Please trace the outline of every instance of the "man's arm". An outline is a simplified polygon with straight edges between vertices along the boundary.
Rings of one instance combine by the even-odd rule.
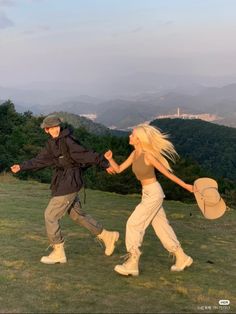
[[[67,137],[67,144],[71,158],[77,163],[79,164],[92,165],[97,165],[104,169],[106,169],[110,166],[108,161],[104,158],[103,154],[100,154],[96,152],[89,150],[85,148],[69,137],[68,139]]]
[[[53,156],[50,154],[46,148],[45,148],[41,150],[41,151],[36,157],[24,162],[21,164],[16,164],[11,167],[12,172],[16,173],[20,171],[31,170],[37,170],[42,169],[46,167],[51,166],[54,164],[53,160]]]

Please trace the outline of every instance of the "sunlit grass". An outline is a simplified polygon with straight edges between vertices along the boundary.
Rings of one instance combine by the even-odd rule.
[[[114,266],[121,261],[119,256],[125,253],[124,238],[125,223],[130,213],[139,201],[139,195],[124,196],[105,192],[87,190],[87,202],[84,207],[89,213],[101,221],[107,229],[114,229],[119,231],[121,235],[117,249],[112,257],[105,257],[102,249],[94,240],[87,231],[76,225],[65,216],[62,220],[62,229],[66,239],[65,247],[68,260],[68,264],[58,265],[44,265],[39,262],[42,255],[49,254],[46,250],[48,243],[45,233],[43,213],[50,196],[49,186],[32,181],[20,181],[10,176],[0,176],[0,235],[1,239],[0,280],[0,313],[188,313],[235,313],[236,293],[235,285],[236,279],[236,249],[235,245],[236,231],[236,215],[234,210],[227,212],[222,218],[212,221],[204,219],[196,205],[186,204],[178,202],[166,201],[164,205],[169,219],[183,247],[194,259],[193,266],[181,273],[172,273],[168,270],[173,262],[156,237],[151,227],[146,231],[140,264],[141,274],[137,278],[120,276],[113,271]],[[231,302],[229,310],[220,308],[218,303],[220,299],[227,299]]]

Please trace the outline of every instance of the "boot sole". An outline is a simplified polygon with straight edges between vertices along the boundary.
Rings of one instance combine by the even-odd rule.
[[[192,265],[193,261],[193,259],[189,256],[186,260],[184,264],[180,268],[174,267],[172,267],[176,265],[174,265],[171,267],[171,271],[175,272],[176,270],[176,272],[183,271],[186,267],[190,267]]]
[[[121,275],[127,276],[131,275],[132,276],[139,276],[139,272],[132,272],[126,273],[128,272],[123,271],[118,267],[116,266],[114,269],[115,271]]]
[[[62,264],[67,263],[67,260],[65,259],[57,261],[44,261],[41,259],[40,261],[41,263],[50,265],[55,264],[59,264],[57,263]]]
[[[105,252],[106,257],[107,256],[111,256],[113,254],[115,247],[115,245],[118,240],[120,235],[119,236],[119,232],[115,232],[115,234],[113,238],[113,242],[114,240],[113,245],[113,246],[111,250],[107,252]]]

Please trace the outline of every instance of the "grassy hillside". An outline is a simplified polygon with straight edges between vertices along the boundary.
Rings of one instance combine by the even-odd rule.
[[[85,209],[100,220],[109,229],[115,229],[121,231],[121,238],[116,251],[112,257],[104,256],[103,251],[87,232],[74,224],[66,216],[62,221],[62,226],[66,239],[66,248],[68,263],[63,265],[44,265],[39,262],[41,256],[49,252],[44,251],[48,244],[45,234],[43,216],[43,210],[47,204],[49,197],[48,185],[32,181],[20,181],[10,176],[0,176],[0,230],[1,236],[0,249],[1,253],[0,266],[0,313],[137,313],[232,313],[236,311],[236,305],[235,276],[236,272],[235,253],[235,242],[236,212],[232,210],[228,212],[220,219],[213,221],[205,220],[195,205],[183,204],[179,202],[166,202],[165,206],[169,219],[185,249],[194,259],[194,265],[185,271],[177,274],[169,271],[172,261],[155,236],[151,227],[146,233],[141,260],[141,274],[138,278],[120,276],[113,271],[114,266],[120,261],[119,257],[125,252],[124,245],[124,235],[125,223],[130,212],[139,201],[139,196],[135,195],[123,196],[112,193],[88,190]],[[230,309],[220,307],[218,303],[219,299],[227,299],[231,301]]]

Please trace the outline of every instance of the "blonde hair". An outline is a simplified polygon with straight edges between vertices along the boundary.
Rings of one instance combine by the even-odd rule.
[[[159,161],[170,171],[172,172],[172,170],[167,159],[168,159],[174,163],[179,156],[175,149],[173,144],[168,140],[168,134],[163,133],[158,129],[154,127],[147,124],[138,124],[134,129],[136,134],[140,141],[141,146],[144,152],[148,152],[150,153]]]

